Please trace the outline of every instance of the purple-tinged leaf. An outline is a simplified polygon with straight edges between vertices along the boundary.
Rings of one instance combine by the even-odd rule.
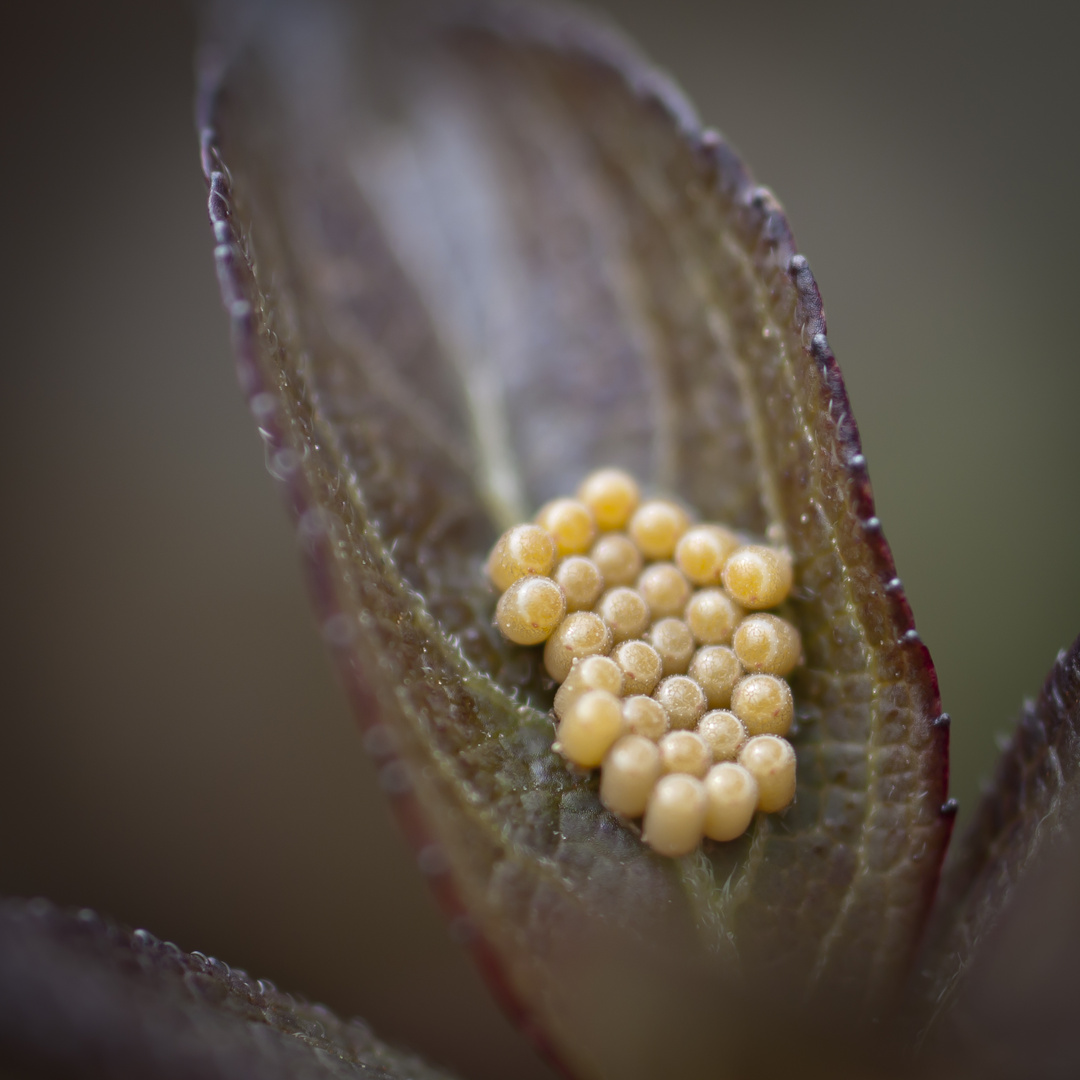
[[[1014,735],[1001,756],[995,776],[944,875],[924,975],[938,1039],[953,1047],[957,1042],[999,1068],[1007,1067],[996,1050],[1009,1042],[1016,1075],[1072,1075],[1048,1064],[1045,1071],[1035,1064],[1065,1046],[1072,1070],[1080,1049],[1070,1020],[1063,1028],[1060,1005],[1075,1003],[1080,987],[1080,957],[1073,928],[1080,892],[1080,638],[1059,654],[1036,701],[1025,703]]]
[[[376,725],[385,783],[432,868],[440,893],[487,968],[501,980],[525,1023],[582,1075],[627,1077],[712,1072],[720,1043],[732,1062],[751,1049],[745,1034],[763,995],[789,1022],[805,1010],[850,1025],[879,1018],[901,985],[923,926],[948,836],[946,737],[933,667],[914,625],[875,512],[856,427],[828,341],[818,288],[779,207],[717,134],[703,130],[679,92],[616,36],[576,16],[502,5],[438,5],[433,19],[413,9],[327,4],[275,5],[246,20],[231,7],[204,59],[201,124],[219,271],[245,390],[301,531],[319,617],[365,725]],[[603,463],[621,464],[715,518],[788,543],[796,556],[795,614],[808,660],[797,680],[798,801],[784,816],[760,819],[746,839],[677,861],[661,859],[598,803],[595,781],[572,774],[551,750],[550,695],[531,655],[498,640],[481,563],[506,522]],[[835,1025],[817,1035],[839,1043]]]
[[[145,1080],[336,1080],[358,1076],[371,1080],[448,1080],[448,1076],[376,1040],[363,1022],[343,1022],[323,1006],[304,1003],[215,959],[196,952],[188,954],[142,930],[131,931],[108,922],[88,910],[68,914],[43,901],[0,901],[0,1074],[82,1080],[124,1077]]]

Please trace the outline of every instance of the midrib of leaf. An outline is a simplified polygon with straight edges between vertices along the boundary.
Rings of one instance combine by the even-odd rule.
[[[420,155],[412,137],[402,130],[393,141],[387,135],[376,148],[352,155],[352,173],[366,200],[377,210],[389,248],[410,277],[438,332],[445,353],[464,386],[475,458],[477,485],[493,518],[502,529],[529,518],[516,452],[506,421],[504,383],[498,371],[515,341],[502,324],[519,309],[520,281],[509,281],[504,271],[515,263],[509,257],[504,216],[498,212],[497,184],[493,183],[482,140],[470,135],[467,118],[444,97],[440,116],[425,131],[430,153]],[[456,190],[474,193],[475,200],[487,197],[487,207],[468,206],[464,230],[474,230],[473,247],[483,249],[493,245],[502,255],[503,274],[484,274],[484,286],[492,311],[503,317],[492,330],[491,318],[479,329],[460,315],[462,293],[448,268],[460,264],[461,237],[445,218],[434,211],[439,202],[439,183],[420,162],[431,160],[430,143],[436,138],[446,152],[436,155]],[[452,145],[455,139],[468,143],[468,152]],[[439,125],[448,125],[452,132],[447,140]]]

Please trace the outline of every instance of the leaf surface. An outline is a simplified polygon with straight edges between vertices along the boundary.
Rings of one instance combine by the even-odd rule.
[[[996,773],[946,870],[925,963],[928,999],[945,1042],[959,1040],[990,1062],[1004,1041],[1011,1041],[1012,1067],[1036,1075],[1055,1075],[1054,1067],[1040,1068],[1036,1062],[1065,1043],[1070,1068],[1076,1068],[1071,1023],[1054,1023],[1046,1003],[1074,1001],[1080,989],[1080,961],[1070,928],[1080,896],[1080,643],[1060,652],[1037,698],[1024,704],[1014,735],[1000,757]],[[1035,1034],[1044,1027],[1050,1037]],[[1030,1022],[1018,1022],[1021,1012]]]
[[[104,920],[91,911],[63,912],[45,901],[0,901],[0,1071],[4,1075],[61,1078],[136,1077],[158,1080],[316,1080],[362,1076],[368,1080],[449,1080],[449,1076],[381,1043],[360,1021],[343,1022],[323,1006],[308,1004],[202,953],[187,953],[145,931],[131,931]]]
[[[828,340],[817,286],[777,203],[671,86],[616,35],[575,15],[507,5],[439,5],[431,18],[335,4],[277,6],[248,20],[231,7],[204,59],[201,119],[219,268],[244,387],[301,530],[318,613],[357,706],[387,756],[382,773],[449,909],[530,1027],[565,1062],[586,1076],[712,1073],[718,1038],[736,1055],[761,993],[790,1018],[807,1011],[874,1020],[898,990],[921,932],[948,836],[946,737],[932,663],[917,634],[874,509],[857,430]],[[628,466],[653,488],[676,493],[706,516],[789,544],[797,560],[793,609],[808,661],[796,678],[798,801],[784,816],[759,819],[746,839],[673,862],[651,854],[632,828],[600,807],[595,780],[571,773],[551,750],[550,693],[531,654],[498,640],[482,560],[501,528],[600,464]]]

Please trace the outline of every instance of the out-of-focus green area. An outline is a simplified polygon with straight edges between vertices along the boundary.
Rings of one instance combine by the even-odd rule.
[[[308,614],[291,533],[233,376],[224,320],[219,310],[191,115],[193,22],[182,6],[106,0],[97,5],[24,6],[6,19],[0,68],[4,158],[0,204],[4,365],[0,433],[4,465],[4,735],[0,757],[0,890],[93,906],[371,1020],[377,1030],[473,1077],[549,1075],[489,1002],[478,978],[447,934],[391,821]],[[1065,5],[903,4],[651,2],[607,1],[604,5],[669,70],[783,201],[825,295],[831,333],[861,428],[883,522],[954,719],[954,791],[968,809],[1024,694],[1034,694],[1057,649],[1080,632],[1079,352],[1074,313],[1080,289],[1080,110]]]

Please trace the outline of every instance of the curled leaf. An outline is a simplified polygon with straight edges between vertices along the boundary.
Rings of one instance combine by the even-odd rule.
[[[439,5],[434,13],[330,3],[274,7],[249,20],[230,8],[205,55],[202,83],[203,149],[222,290],[232,320],[240,376],[305,543],[317,611],[364,723],[377,726],[385,779],[446,903],[531,1030],[581,1074],[625,1077],[713,1072],[718,1041],[735,1060],[762,993],[789,1018],[807,1011],[872,1021],[897,991],[919,938],[948,836],[946,737],[933,667],[914,625],[874,508],[856,427],[826,334],[819,292],[778,205],[676,91],[617,36],[575,16],[513,5]],[[798,801],[782,819],[760,819],[745,839],[676,861],[659,858],[598,802],[595,782],[571,773],[551,750],[550,695],[531,655],[498,639],[481,563],[506,522],[603,464],[620,464],[714,518],[788,544],[796,557],[794,610],[808,661],[797,678]]]
[[[446,1080],[446,1075],[377,1041],[362,1022],[343,1022],[323,1006],[306,1004],[203,953],[187,953],[143,930],[131,931],[103,920],[89,909],[69,914],[41,900],[24,903],[6,899],[0,905],[0,1073],[57,1078],[152,1077],[156,1080],[223,1080],[256,1076],[263,1080],[321,1080],[358,1074],[373,1080]]]
[[[1055,1003],[1075,1001],[1079,966],[1074,936],[1069,933],[1080,891],[1078,849],[1080,838],[1080,638],[1057,656],[1037,699],[1026,703],[1011,741],[1002,753],[995,775],[943,878],[941,899],[925,961],[928,995],[934,1014],[935,1038],[951,1050],[960,1044],[968,1061],[974,1052],[988,1064],[1012,1058],[1008,1068],[1035,1076],[1069,1075],[1076,1065],[1071,1022],[1055,1023]]]

